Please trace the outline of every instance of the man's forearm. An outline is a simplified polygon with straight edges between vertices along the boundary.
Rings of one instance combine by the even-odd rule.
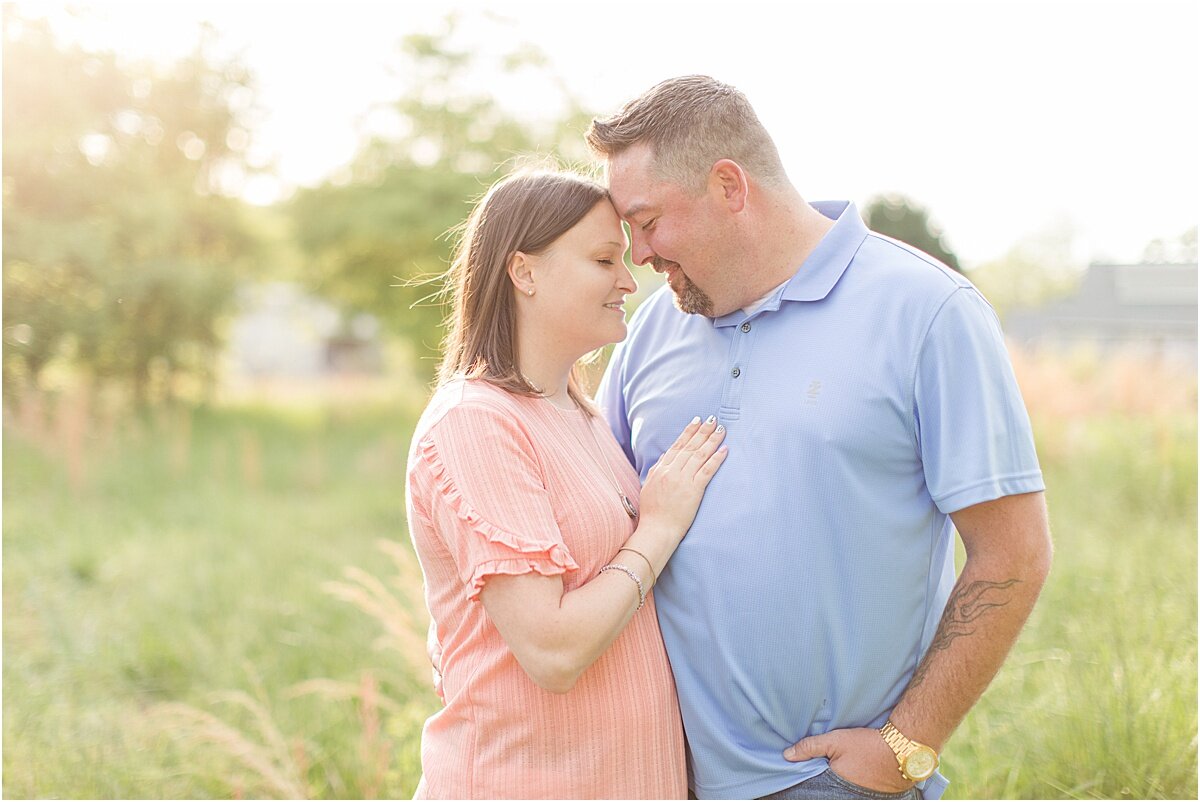
[[[968,560],[949,599],[933,640],[891,717],[898,728],[911,738],[929,745],[939,751],[997,673],[1034,606],[1045,577],[1044,573],[1028,572],[1018,575],[1011,571],[998,570],[1008,566],[974,565]]]
[[[1049,571],[1051,548],[1046,525],[1033,525],[1017,543],[1005,539],[1006,548],[1001,549],[985,538],[995,530],[990,524],[984,531],[975,530],[975,519],[956,520],[969,555],[948,601],[934,637],[902,697],[892,713],[892,720],[905,735],[939,750],[995,676],[1033,609]],[[1012,501],[1033,509],[1025,510],[1026,519],[1046,521],[1041,493]]]

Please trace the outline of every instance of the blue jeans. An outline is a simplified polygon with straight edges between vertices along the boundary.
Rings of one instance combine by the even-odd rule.
[[[825,772],[793,786],[760,798],[768,800],[799,800],[818,799],[822,800],[845,799],[906,800],[923,798],[919,789],[914,787],[905,792],[895,793],[882,792],[869,789],[846,780],[829,769]]]

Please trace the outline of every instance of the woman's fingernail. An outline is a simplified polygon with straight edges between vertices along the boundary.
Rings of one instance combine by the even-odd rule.
[[[709,416],[709,417],[706,421],[707,424],[712,424],[716,419],[714,414],[713,416]]]
[[[725,427],[722,425],[718,425],[716,429],[716,432],[720,433],[725,431]]]
[[[694,425],[699,423],[701,419],[700,418],[699,416],[695,416],[692,420],[690,424],[690,425]]]

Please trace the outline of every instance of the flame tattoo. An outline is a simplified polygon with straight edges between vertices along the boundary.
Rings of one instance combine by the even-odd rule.
[[[924,658],[918,666],[908,687],[916,687],[922,683],[932,659],[935,654],[948,648],[953,641],[960,637],[974,634],[976,622],[991,611],[1007,605],[1012,599],[1006,591],[1019,583],[1018,578],[1000,582],[980,580],[955,588],[948,600],[933,640]]]

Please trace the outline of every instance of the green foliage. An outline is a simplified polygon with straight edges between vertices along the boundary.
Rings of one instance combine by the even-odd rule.
[[[1036,306],[1069,293],[1078,286],[1083,268],[1074,255],[1074,231],[1067,221],[1060,221],[1024,237],[1000,257],[975,266],[969,272],[970,277],[1002,317],[1008,310]]]
[[[409,340],[427,373],[432,371],[446,309],[434,297],[443,286],[436,278],[446,270],[454,242],[452,233],[491,183],[519,163],[540,157],[570,163],[586,158],[581,135],[590,119],[564,91],[566,111],[560,120],[541,126],[520,121],[488,94],[466,92],[468,72],[482,68],[472,53],[450,47],[445,36],[411,35],[402,41],[402,71],[408,91],[388,106],[397,134],[372,138],[362,146],[346,176],[298,193],[290,205],[296,239],[307,259],[309,282],[315,291],[353,311],[369,311],[379,316],[388,328]],[[503,61],[498,69],[513,72],[543,70],[535,48],[526,47]]]
[[[864,211],[865,222],[871,230],[904,242],[934,257],[953,269],[961,273],[961,268],[957,257],[945,242],[943,234],[938,226],[932,222],[930,212],[924,207],[903,195],[895,194],[878,195],[867,202]]]
[[[161,70],[123,65],[113,53],[91,53],[58,43],[46,23],[20,20],[8,5],[4,10],[4,376],[6,389],[39,382],[48,366],[57,360],[97,377],[125,382],[140,397],[147,396],[156,377],[169,387],[169,377],[180,370],[208,374],[219,343],[219,322],[231,304],[236,276],[256,254],[255,240],[243,224],[239,204],[219,192],[246,168],[241,154],[248,137],[238,117],[250,92],[248,76],[238,64],[213,64],[203,41],[192,55]]]

